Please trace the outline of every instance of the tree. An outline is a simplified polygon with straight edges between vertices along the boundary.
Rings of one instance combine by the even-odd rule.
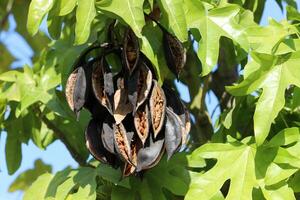
[[[268,26],[259,26],[266,0],[250,0],[160,0],[22,0],[2,0],[0,4],[0,22],[1,30],[8,29],[8,17],[13,16],[17,24],[17,30],[34,51],[33,66],[24,66],[14,69],[9,68],[13,58],[2,43],[1,45],[0,104],[0,118],[1,130],[7,132],[5,152],[8,171],[12,175],[19,167],[22,159],[21,144],[32,140],[36,146],[43,149],[56,140],[61,140],[79,165],[77,169],[68,168],[55,174],[50,173],[51,167],[37,159],[34,169],[26,171],[18,177],[11,187],[11,191],[24,190],[24,199],[184,199],[299,199],[300,155],[300,57],[299,26],[300,17],[295,0],[275,0],[281,9],[286,11],[287,19],[280,22],[270,19]],[[78,122],[74,113],[68,107],[64,92],[67,80],[75,63],[79,62],[84,51],[89,50],[89,59],[97,57],[99,50],[93,46],[115,42],[119,43],[123,41],[123,33],[129,27],[137,38],[140,50],[153,68],[159,85],[166,83],[180,93],[175,84],[179,70],[179,80],[188,87],[191,102],[184,102],[191,115],[191,129],[187,143],[184,149],[169,160],[164,156],[157,166],[145,172],[142,177],[130,176],[122,179],[121,170],[88,158],[89,154],[85,144],[84,131],[91,117],[86,109],[81,110]],[[175,44],[182,44],[186,52],[186,62],[183,69],[175,69],[169,64],[170,59],[165,56],[164,32],[175,38]],[[217,122],[213,125],[204,97],[211,91],[216,95],[221,112]],[[107,62],[115,73],[123,64],[118,56],[107,56]],[[45,35],[39,28],[43,20],[46,20],[49,35]]]

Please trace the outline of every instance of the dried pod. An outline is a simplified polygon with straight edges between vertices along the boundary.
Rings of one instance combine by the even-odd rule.
[[[157,138],[157,140],[154,139],[153,136],[150,136],[149,139],[149,144],[143,148],[140,149],[138,153],[137,161],[137,165],[136,170],[138,172],[145,169],[148,169],[154,166],[158,163],[161,158],[164,151],[164,139],[163,137]]]
[[[167,107],[176,114],[180,118],[183,129],[184,129],[182,137],[182,143],[184,143],[186,142],[186,138],[190,130],[191,126],[190,122],[190,118],[189,113],[185,106],[176,93],[171,89],[165,85],[163,85],[163,90],[164,90],[167,101]]]
[[[127,31],[125,32],[123,48],[123,59],[125,63],[124,63],[126,67],[129,72],[129,74],[132,74],[138,63],[139,59],[139,50],[140,52],[139,46],[138,39],[135,35],[133,31],[131,29],[127,29]]]
[[[142,107],[141,105],[135,114],[134,117],[134,125],[137,133],[139,137],[142,142],[143,146],[149,134],[150,126],[150,115],[149,110],[147,104],[143,104]]]
[[[178,79],[179,75],[179,74],[185,65],[186,61],[186,51],[181,42],[177,38],[166,31],[164,29],[163,33],[164,51],[168,67],[175,75]]]
[[[117,153],[115,152],[114,143],[114,133],[113,129],[112,122],[109,122],[109,120],[105,120],[107,121],[103,122],[102,129],[101,137],[103,144],[104,148],[111,153],[113,154]]]
[[[139,74],[139,76],[137,86],[137,101],[136,110],[138,109],[140,105],[142,105],[148,96],[150,92],[152,84],[152,74],[151,70],[147,67],[145,63],[142,63],[140,67]]]
[[[165,135],[165,144],[167,155],[167,159],[170,159],[173,154],[174,154],[179,147],[182,141],[183,135],[184,130],[183,127],[181,120],[178,115],[175,114],[172,110],[167,107],[166,110],[166,116]]]
[[[87,88],[85,71],[84,71],[83,67],[79,67],[73,71],[67,80],[66,89],[65,94],[66,92],[66,98],[70,108],[76,113],[76,114],[78,118],[79,111],[81,110],[85,103],[87,96]]]
[[[140,105],[144,103],[150,92],[152,84],[152,74],[151,70],[147,67],[145,63],[140,63],[138,70],[134,71],[136,72],[130,76],[128,80],[128,94],[129,100],[133,106],[134,114]]]
[[[160,86],[158,85],[157,81],[153,80],[153,87],[150,99],[150,108],[151,120],[154,133],[154,138],[156,138],[156,137],[160,131],[164,123],[165,116],[166,100],[164,92]]]
[[[118,154],[121,159],[126,162],[130,163],[131,161],[131,153],[130,142],[127,136],[127,132],[126,132],[125,128],[122,123],[118,124],[114,124],[113,126],[114,136],[114,144]]]
[[[112,106],[114,90],[113,82],[112,78],[112,74],[104,58],[99,59],[101,60],[96,60],[93,65],[92,80],[92,85],[93,91],[96,97],[100,104],[107,108],[107,109],[111,114],[113,109]]]
[[[142,145],[140,141],[136,138],[135,137],[131,143],[131,152],[132,156],[131,163],[125,163],[125,166],[123,172],[123,176],[125,176],[125,177],[130,175],[134,173],[136,169],[137,163],[137,155],[140,148],[142,148]]]
[[[114,95],[114,109],[115,107],[113,114],[115,120],[117,125],[118,124],[121,123],[128,113],[132,112],[133,108],[130,102],[129,102],[127,94],[125,89],[117,89]]]
[[[108,163],[113,164],[114,162],[114,156],[104,149],[103,144],[101,138],[101,134],[102,128],[101,126],[97,124],[96,120],[92,119],[89,123],[87,128],[85,132],[86,144],[87,147],[90,152],[95,158],[96,159],[104,163]]]

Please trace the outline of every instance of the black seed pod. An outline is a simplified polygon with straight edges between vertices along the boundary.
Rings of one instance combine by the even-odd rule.
[[[85,103],[87,98],[87,84],[86,75],[84,70],[83,67],[79,67],[72,72],[67,81],[66,88],[66,98],[71,110],[75,112],[78,119],[79,113],[80,109],[81,110]]]
[[[178,115],[175,114],[172,110],[167,107],[166,110],[166,115],[165,134],[165,145],[167,154],[167,158],[170,159],[173,154],[174,154],[179,147],[182,141],[183,133],[184,130],[183,127],[182,123]]]
[[[156,139],[153,138],[154,135],[152,133],[149,137],[148,145],[147,143],[145,146],[146,147],[141,148],[138,153],[137,162],[137,167],[136,171],[138,172],[142,170],[148,169],[154,166],[158,163],[162,156],[164,151],[164,138],[162,135],[160,136]]]
[[[184,67],[186,62],[186,51],[181,42],[176,37],[165,31],[163,31],[163,35],[164,51],[168,67],[175,75],[178,79],[180,73]]]
[[[85,132],[86,144],[87,147],[90,152],[95,158],[96,159],[104,163],[108,163],[112,165],[113,165],[115,161],[115,157],[106,150],[103,145],[101,138],[101,133],[102,129],[101,125],[97,124],[96,120],[94,120],[92,119],[89,123],[87,128]]]
[[[113,111],[113,100],[114,90],[112,74],[106,61],[104,57],[103,56],[100,60],[96,60],[93,64],[92,81],[92,86],[95,97],[96,97],[100,104],[107,108],[107,109],[112,115]]]
[[[122,55],[123,53],[123,58],[124,64],[130,75],[132,74],[138,63],[140,54],[140,50],[138,40],[134,33],[131,29],[127,29],[126,33],[125,31],[124,39],[123,50]]]

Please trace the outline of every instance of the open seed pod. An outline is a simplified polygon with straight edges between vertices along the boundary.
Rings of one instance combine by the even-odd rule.
[[[148,96],[150,92],[152,84],[152,74],[151,70],[147,67],[145,63],[140,63],[138,69],[132,75],[128,80],[128,87],[129,99],[134,108],[132,109],[134,110],[133,115],[141,104],[142,105]]]
[[[166,31],[163,31],[163,41],[164,51],[168,67],[175,75],[178,79],[179,75],[179,74],[185,65],[186,61],[186,51],[181,42],[177,38]]]
[[[154,138],[156,138],[156,137],[162,128],[164,123],[165,115],[166,102],[166,98],[164,92],[160,86],[158,85],[157,81],[153,80],[153,86],[152,91],[149,102],[150,104],[150,110],[152,126],[154,133]]]
[[[137,133],[139,137],[142,142],[143,146],[145,142],[149,135],[150,127],[150,115],[149,111],[148,106],[147,104],[142,104],[144,105],[140,106],[134,116],[134,125]]]
[[[115,120],[117,125],[118,124],[121,123],[128,113],[132,112],[133,108],[130,102],[129,102],[127,93],[125,89],[123,88],[124,89],[119,88],[121,89],[117,89],[114,95],[114,109],[115,107],[113,114]]]
[[[94,157],[96,159],[104,163],[114,164],[115,158],[115,157],[106,150],[103,146],[103,144],[101,138],[101,133],[102,129],[101,125],[97,124],[97,121],[93,119],[89,122],[89,123],[87,128],[85,132],[86,144],[87,147],[90,152]]]
[[[165,134],[165,144],[167,155],[167,157],[168,161],[171,157],[178,149],[182,141],[183,135],[184,130],[183,127],[181,120],[178,115],[173,112],[172,110],[167,107],[166,110],[166,115]]]
[[[130,145],[131,141],[131,138],[128,138],[127,132],[126,132],[125,128],[122,123],[118,124],[114,124],[113,126],[114,136],[114,145],[119,156],[124,162],[126,162],[130,163],[131,161],[131,149]]]
[[[139,150],[137,160],[137,164],[136,171],[139,172],[142,170],[148,169],[154,167],[160,160],[163,154],[164,150],[164,139],[163,135],[160,136],[155,139],[152,137],[155,135],[151,134],[148,138],[149,138],[148,144]]]
[[[125,163],[124,169],[123,172],[123,176],[125,177],[130,175],[134,173],[136,169],[137,163],[137,158],[138,152],[142,146],[141,142],[139,141],[137,137],[135,137],[136,135],[133,138],[133,139],[131,143],[131,152],[132,156],[131,163]]]
[[[100,60],[96,60],[93,65],[92,80],[92,86],[95,97],[96,97],[100,104],[107,108],[107,109],[111,114],[113,109],[112,107],[114,90],[112,75],[112,74],[107,63],[106,62],[104,57],[103,56]]]
[[[79,111],[81,110],[85,103],[87,96],[87,90],[86,75],[83,67],[78,67],[71,73],[67,81],[65,93],[68,104],[72,111],[76,112],[77,118],[79,115]]]
[[[140,54],[139,52],[140,50],[138,40],[134,33],[131,29],[127,29],[124,36],[123,53],[122,51],[124,63],[126,68],[129,72],[130,76],[138,64]]]

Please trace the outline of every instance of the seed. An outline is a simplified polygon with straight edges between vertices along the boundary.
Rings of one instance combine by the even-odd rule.
[[[114,132],[114,140],[115,146],[120,158],[126,162],[129,162],[130,164],[131,156],[131,151],[129,141],[127,137],[126,131],[125,128],[122,123],[118,124],[114,124],[113,128]]]
[[[150,120],[148,105],[144,104],[143,105],[139,107],[139,108],[135,114],[134,118],[134,122],[135,128],[139,137],[142,142],[143,146],[149,134]]]
[[[161,87],[160,87],[156,81],[153,81],[153,86],[152,93],[150,99],[150,110],[152,125],[154,133],[154,138],[156,138],[162,127],[164,122],[165,114],[166,101],[164,93]]]

